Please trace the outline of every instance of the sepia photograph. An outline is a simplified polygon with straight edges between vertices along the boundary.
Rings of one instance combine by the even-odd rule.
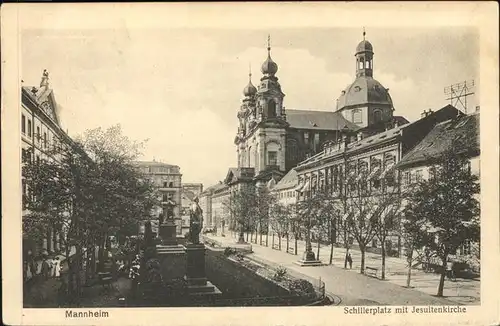
[[[108,318],[112,308],[138,308],[339,307],[343,314],[465,314],[469,307],[480,307],[484,299],[482,252],[484,246],[481,174],[485,173],[481,157],[484,128],[480,119],[483,109],[498,115],[498,107],[484,107],[481,97],[485,92],[481,76],[481,34],[478,26],[384,26],[352,16],[351,24],[343,26],[216,26],[135,26],[124,23],[98,27],[43,23],[18,30],[18,108],[8,108],[15,113],[19,154],[19,195],[20,260],[12,260],[22,282],[21,309],[58,308],[65,320]]]

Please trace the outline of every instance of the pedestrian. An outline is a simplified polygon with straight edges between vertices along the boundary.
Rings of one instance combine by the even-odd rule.
[[[53,276],[57,278],[61,277],[60,276],[61,268],[62,270],[61,261],[60,262],[59,257],[55,257],[55,259],[53,263],[54,267],[53,268],[54,272]]]
[[[349,268],[352,269],[352,258],[350,253],[348,253],[347,256],[347,260],[349,264]]]
[[[48,279],[50,271],[50,265],[48,261],[46,256],[43,256],[41,266],[41,273],[42,277],[44,280]]]
[[[49,276],[52,278],[55,277],[55,258],[51,257],[49,260],[50,268]]]

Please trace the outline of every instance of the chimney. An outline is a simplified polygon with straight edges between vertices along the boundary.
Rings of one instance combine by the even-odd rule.
[[[475,108],[475,112],[479,112],[480,110],[480,106],[476,106]]]

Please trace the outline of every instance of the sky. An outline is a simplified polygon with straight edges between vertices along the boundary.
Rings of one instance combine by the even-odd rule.
[[[24,30],[21,39],[21,59],[20,74],[25,86],[39,86],[43,68],[49,71],[49,82],[61,111],[60,118],[63,127],[73,138],[88,129],[121,124],[124,134],[135,140],[147,140],[142,159],[159,161],[180,166],[184,182],[202,182],[206,188],[223,179],[229,167],[235,167],[237,160],[236,148],[233,142],[237,129],[237,115],[243,96],[242,91],[248,82],[250,68],[255,86],[261,76],[260,67],[267,55],[267,35],[271,35],[271,56],[279,67],[277,76],[285,94],[284,105],[288,109],[334,110],[336,101],[341,92],[355,77],[355,47],[362,39],[362,27],[357,28],[243,29],[188,29],[184,28],[156,29],[123,28],[94,30],[88,29],[59,30],[39,29]],[[412,121],[417,120],[423,110],[431,108],[436,110],[450,103],[444,93],[444,87],[467,80],[476,80],[475,95],[468,98],[470,111],[479,100],[479,32],[473,28],[454,27],[450,28],[366,28],[366,38],[374,47],[374,78],[388,88],[394,103],[395,115],[401,115]]]

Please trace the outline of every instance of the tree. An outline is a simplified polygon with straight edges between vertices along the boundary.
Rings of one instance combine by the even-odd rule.
[[[402,192],[398,182],[388,185],[384,179],[380,191],[370,186],[370,195],[369,200],[373,201],[372,205],[374,208],[371,219],[374,224],[374,232],[380,243],[382,260],[381,279],[385,280],[386,259],[387,253],[386,240],[390,233],[394,231],[399,231],[400,226],[399,224],[404,195]]]
[[[377,209],[376,202],[371,195],[366,180],[351,181],[351,195],[346,198],[348,213],[346,216],[345,225],[347,232],[355,238],[358,244],[361,254],[361,264],[360,273],[364,275],[365,265],[365,257],[367,246],[371,242],[375,235],[376,219],[376,211]]]
[[[282,204],[277,202],[271,207],[270,212],[270,223],[272,230],[276,232],[278,236],[279,240],[279,250],[281,250],[281,240],[287,231],[288,232],[289,225],[290,211],[288,207]]]
[[[401,225],[401,230],[404,241],[406,260],[407,258],[408,269],[406,287],[410,287],[412,267],[415,261],[421,261],[423,257],[421,251],[429,240],[429,235],[425,229],[426,217],[420,214],[421,212],[415,209],[415,205],[411,202],[404,204]]]
[[[228,199],[223,202],[223,206],[226,208],[232,218],[232,223],[239,231],[238,243],[245,243],[244,234],[245,231],[248,230],[250,224],[253,219],[255,211],[255,192],[252,187],[246,186],[239,189],[232,191]]]
[[[303,199],[297,203],[297,211],[298,225],[303,229],[306,236],[306,248],[303,259],[307,261],[312,261],[316,260],[314,253],[312,250],[311,236],[311,232],[318,223],[322,216],[322,207],[324,204],[324,196],[322,192],[318,192],[309,190],[306,190]]]
[[[480,190],[477,176],[471,173],[469,160],[464,152],[462,144],[454,141],[448,149],[432,161],[429,178],[419,183],[418,187],[413,189],[413,195],[408,198],[410,212],[425,220],[423,228],[430,236],[426,238],[426,246],[438,256],[442,264],[440,280],[437,293],[438,296],[443,296],[444,283],[447,263],[449,255],[455,253],[459,247],[470,241],[479,241],[480,235],[479,228],[479,204],[476,196]]]
[[[267,235],[268,226],[270,219],[270,211],[277,201],[275,197],[266,186],[261,186],[256,188],[255,205],[255,214],[257,218],[257,223],[260,244],[262,244],[262,236],[265,229]],[[257,243],[257,241],[254,242]]]
[[[97,176],[94,180],[93,192],[96,196],[96,214],[100,218],[95,221],[97,225],[95,239],[99,245],[99,261],[104,263],[105,249],[109,247],[108,241],[109,235],[115,235],[120,240],[137,232],[141,220],[149,219],[153,207],[159,205],[158,195],[151,180],[146,179],[142,173],[138,170],[134,163],[141,153],[144,143],[131,140],[123,134],[120,124],[105,130],[99,128],[88,130],[78,139],[87,154],[95,163],[97,167]]]
[[[325,229],[327,230],[326,234],[330,243],[330,251],[329,264],[333,264],[333,259],[334,245],[336,241],[336,237],[338,221],[341,217],[340,215],[339,202],[337,198],[332,196],[331,193],[325,192],[321,194],[323,198],[322,203],[320,209],[320,214],[319,224],[321,227],[320,234],[323,234]],[[319,255],[319,244],[318,246],[318,257]]]
[[[24,181],[27,186],[28,192],[23,195],[23,203],[28,212],[23,218],[23,234],[39,240],[43,239],[43,234],[52,229],[58,231],[60,242],[65,249],[65,258],[69,266],[69,284],[68,291],[77,293],[74,297],[78,300],[81,289],[79,270],[81,266],[81,250],[89,243],[84,230],[91,230],[88,217],[93,205],[91,193],[93,183],[92,180],[95,175],[95,165],[88,158],[79,144],[74,142],[62,143],[54,141],[53,147],[47,150],[42,160],[28,160],[23,164],[22,171]],[[75,260],[71,256],[71,250],[75,248]]]
[[[80,273],[82,266],[82,257],[84,247],[93,256],[95,252],[94,247],[99,243],[100,253],[100,262],[104,261],[104,248],[110,232],[117,235],[130,233],[132,228],[136,226],[138,219],[148,216],[157,197],[152,183],[144,179],[141,173],[137,170],[132,161],[136,156],[138,147],[121,134],[119,126],[104,131],[97,129],[89,131],[77,141],[55,142],[53,147],[45,152],[45,158],[38,162],[28,160],[23,167],[23,179],[30,193],[24,195],[24,204],[29,213],[23,218],[23,230],[26,235],[39,238],[42,231],[52,228],[62,231],[60,239],[66,250],[65,255],[70,267],[70,285],[68,289],[73,290],[73,279],[77,278],[75,286],[78,298],[80,291]],[[74,259],[70,253],[74,247],[75,251]],[[87,255],[88,262],[91,255]]]

